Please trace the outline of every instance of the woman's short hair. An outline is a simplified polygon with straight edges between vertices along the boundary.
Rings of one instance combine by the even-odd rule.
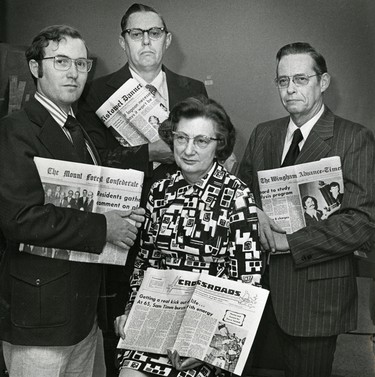
[[[168,130],[164,132],[163,138],[173,149],[173,141],[172,132],[176,130],[178,124],[181,119],[193,119],[201,117],[203,118],[210,119],[216,127],[216,133],[219,140],[217,144],[216,157],[220,162],[224,161],[232,154],[235,142],[235,129],[228,115],[222,106],[214,100],[201,95],[194,97],[190,97],[176,104],[170,113],[169,118],[162,125],[162,129]]]
[[[332,187],[337,187],[340,192],[340,184],[337,182],[331,182],[329,185],[331,190]]]

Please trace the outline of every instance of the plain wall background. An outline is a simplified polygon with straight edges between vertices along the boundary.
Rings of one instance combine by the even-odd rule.
[[[286,115],[273,82],[275,74],[275,55],[279,48],[288,43],[299,41],[309,42],[325,56],[332,79],[326,98],[326,104],[337,114],[365,125],[375,131],[375,0],[195,0],[141,0],[146,4],[152,6],[162,13],[173,36],[172,44],[168,51],[164,62],[172,71],[202,80],[210,79],[214,84],[206,86],[209,95],[223,104],[238,131],[235,153],[241,159],[251,132],[257,123]],[[109,73],[120,68],[126,60],[118,42],[121,16],[134,1],[108,0],[0,0],[0,41],[18,45],[29,45],[33,36],[47,25],[64,23],[74,26],[80,30],[89,47],[91,54],[97,58],[95,77]]]

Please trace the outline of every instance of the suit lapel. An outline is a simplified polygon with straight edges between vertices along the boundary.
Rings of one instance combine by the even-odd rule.
[[[132,76],[130,72],[128,63],[126,63],[123,67],[112,75],[111,76],[107,82],[107,85],[116,89],[116,90],[120,88],[128,79],[132,78]]]
[[[316,161],[327,156],[331,150],[331,146],[329,140],[333,138],[334,120],[334,116],[332,112],[326,107],[322,115],[312,129],[295,163],[298,164],[308,162]]]
[[[82,126],[80,124],[80,126],[85,138],[89,145],[95,157],[96,161],[98,165],[101,165],[101,160],[98,152],[95,146],[91,140],[88,134]]]
[[[266,169],[280,168],[281,162],[282,154],[284,146],[284,142],[286,135],[287,130],[289,121],[289,117],[280,119],[278,124],[274,126],[273,132],[269,133],[270,140],[265,142],[264,156],[265,164]]]
[[[178,76],[163,66],[162,68],[166,75],[167,86],[168,88],[169,105],[169,109],[171,109],[179,102],[185,99],[189,96],[188,85],[189,85],[188,80],[181,76]]]
[[[52,117],[49,117],[42,126],[39,138],[42,144],[48,149],[51,154],[55,159],[71,161],[76,162],[82,162],[75,150],[72,144],[67,137],[59,125],[54,121]]]
[[[25,107],[25,111],[32,122],[40,127],[40,131],[38,137],[40,141],[49,152],[54,159],[76,162],[82,162],[78,156],[72,144],[69,140],[60,126],[55,121],[46,109],[36,100],[32,99]]]

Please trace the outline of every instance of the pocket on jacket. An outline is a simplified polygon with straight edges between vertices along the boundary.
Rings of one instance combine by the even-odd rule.
[[[69,268],[64,268],[60,270],[53,268],[48,271],[41,269],[41,273],[37,275],[31,274],[27,270],[23,272],[18,269],[11,270],[11,320],[14,325],[20,327],[47,327],[63,325],[69,320],[70,305],[69,298]]]
[[[314,280],[335,278],[346,277],[353,275],[354,277],[354,265],[351,256],[349,255],[343,257],[331,260],[324,263],[313,265],[308,267],[308,280]]]

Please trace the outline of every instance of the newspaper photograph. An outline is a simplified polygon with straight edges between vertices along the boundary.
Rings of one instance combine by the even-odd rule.
[[[125,339],[120,339],[118,347],[161,354],[167,354],[167,350],[176,351],[183,357],[193,357],[236,374],[241,375],[252,346],[267,299],[269,292],[264,289],[240,282],[219,278],[214,276],[187,271],[169,270],[161,270],[150,268],[145,273],[142,284],[134,303],[125,326]]]
[[[111,129],[115,137],[122,146],[137,146],[153,142],[159,140],[158,128],[163,121],[168,118],[169,113],[166,107],[145,87],[138,83],[135,79],[131,78],[124,83],[112,96],[108,98],[96,112],[97,115],[106,126]]]
[[[288,233],[292,233],[306,226],[325,219],[335,212],[340,209],[344,193],[344,188],[340,156],[329,157],[317,161],[275,169],[259,171],[258,176],[262,205],[264,212]]]
[[[144,173],[136,170],[125,170],[59,160],[35,157],[34,161],[38,170],[45,193],[45,204],[49,203],[59,207],[73,208],[83,211],[102,213],[112,210],[131,210],[139,207]],[[111,243],[107,243],[100,254],[37,246],[25,244],[20,244],[20,251],[42,256],[81,262],[124,265],[127,258],[127,251]]]

